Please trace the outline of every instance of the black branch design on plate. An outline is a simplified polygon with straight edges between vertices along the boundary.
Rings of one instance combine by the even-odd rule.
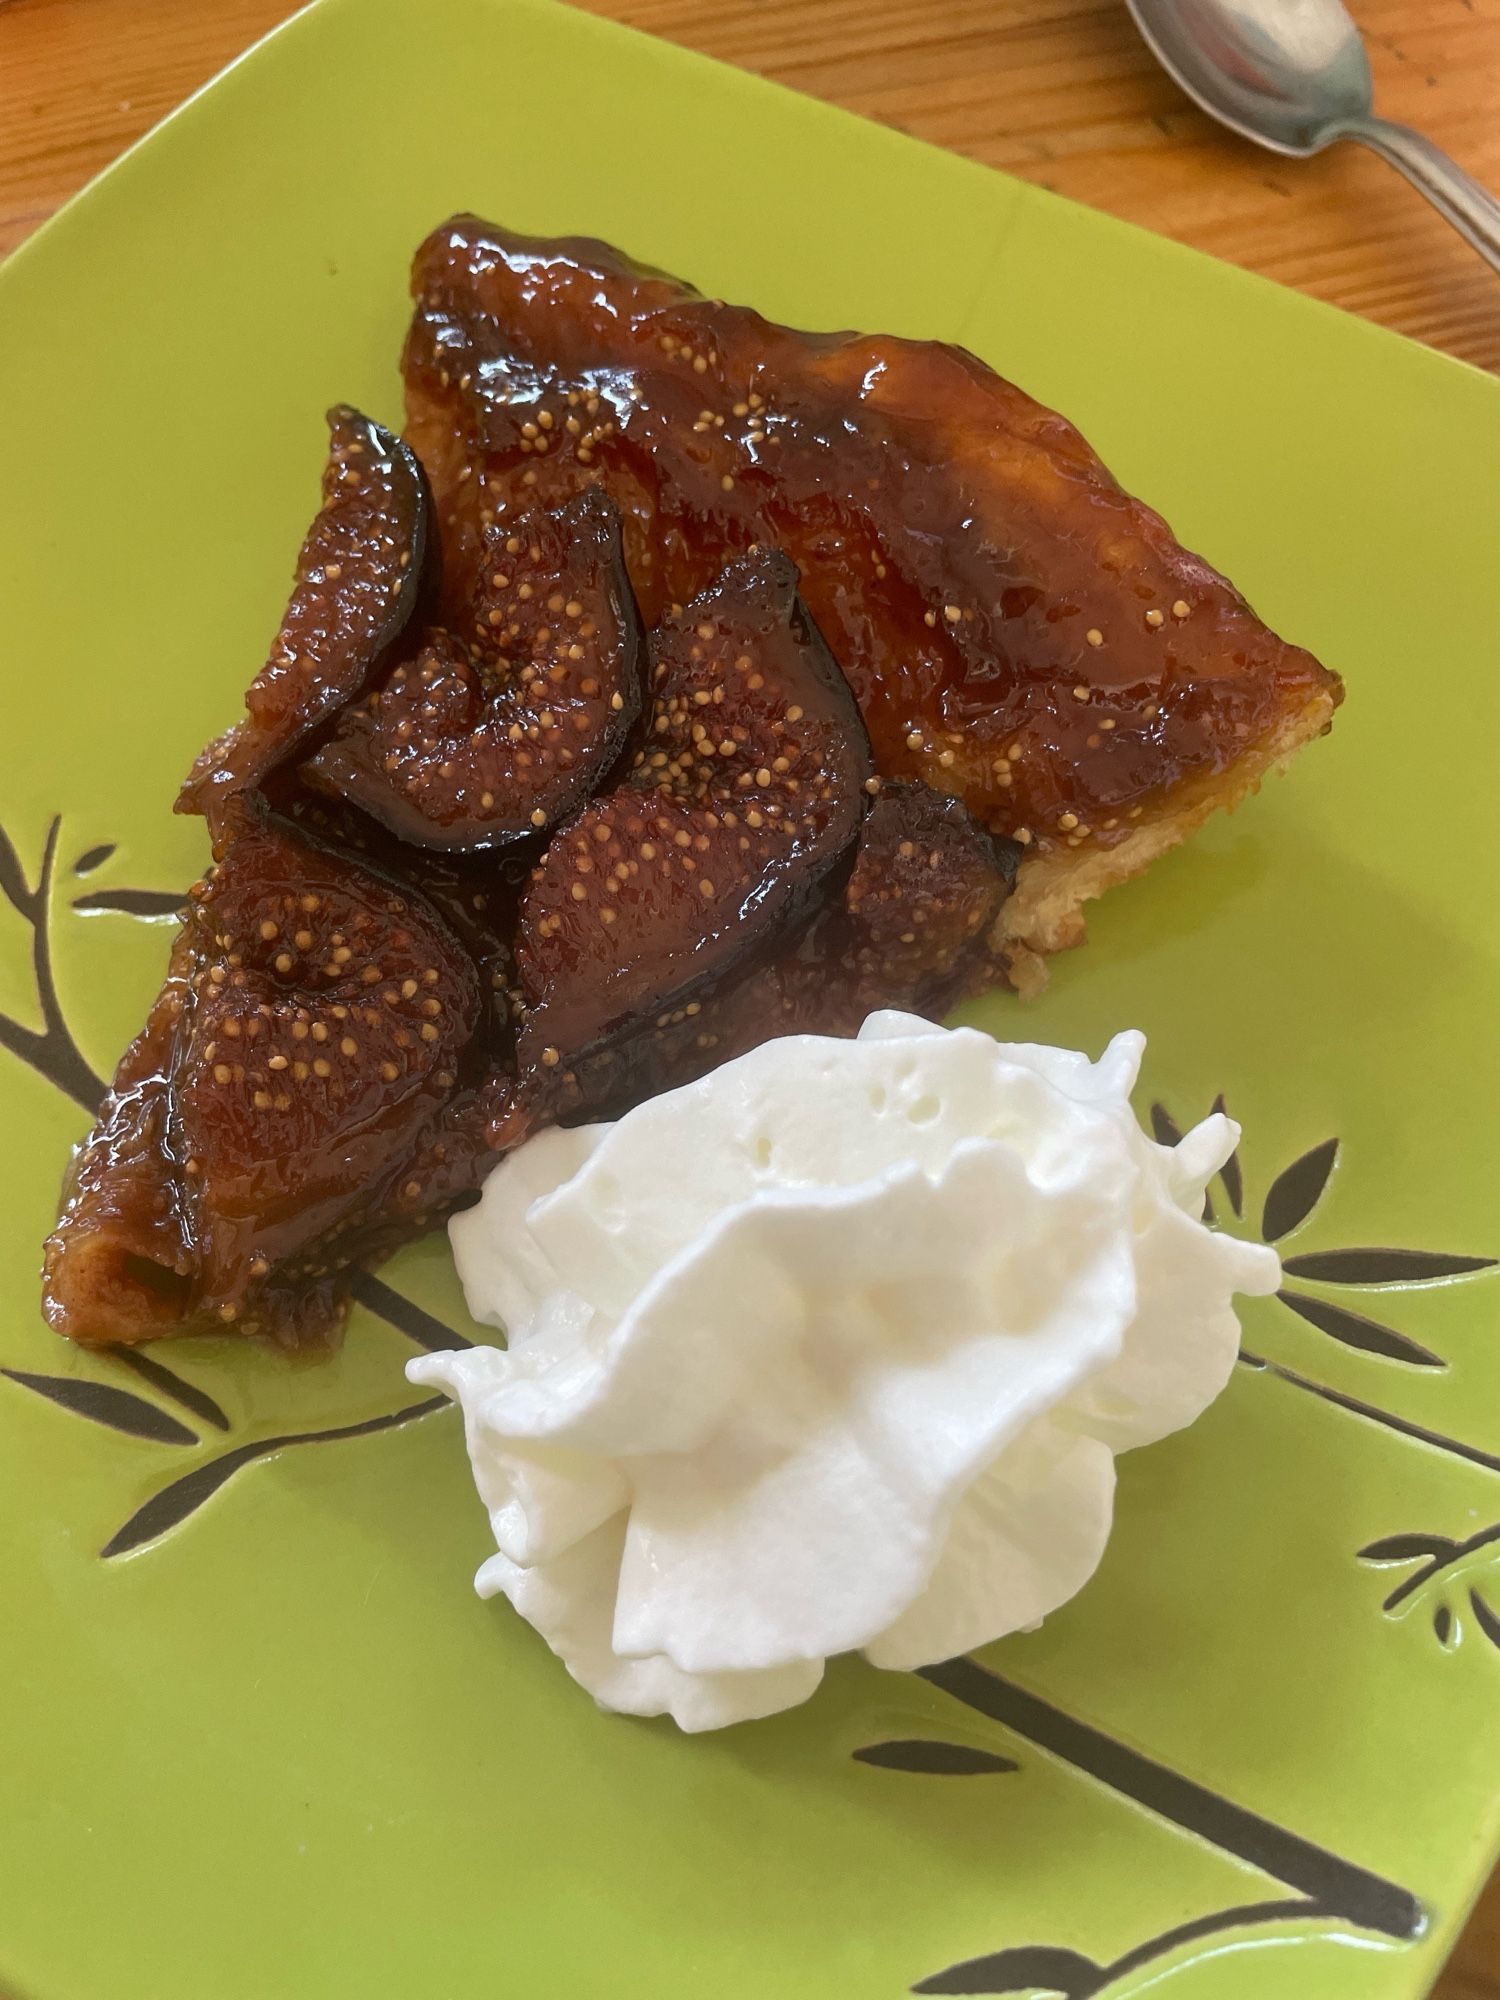
[[[197,1434],[150,1401],[131,1392],[81,1376],[61,1377],[4,1367],[0,1374],[73,1414],[137,1438],[163,1444],[197,1445]]]
[[[1411,1286],[1475,1274],[1496,1267],[1495,1258],[1399,1248],[1367,1246],[1300,1254],[1284,1259],[1283,1270],[1300,1279],[1361,1286],[1382,1285]]]
[[[1339,1343],[1357,1350],[1425,1368],[1444,1368],[1447,1364],[1437,1355],[1410,1337],[1389,1326],[1352,1311],[1340,1304],[1283,1288],[1277,1295],[1282,1303],[1310,1324]]]
[[[153,1542],[188,1519],[244,1466],[294,1446],[328,1443],[397,1428],[449,1406],[447,1397],[439,1394],[376,1417],[309,1432],[289,1433],[240,1445],[196,1465],[144,1503],[106,1543],[100,1554],[108,1560]],[[354,1294],[365,1307],[427,1351],[465,1347],[472,1343],[380,1280],[364,1272],[355,1283]],[[220,1429],[228,1429],[228,1420],[217,1403],[162,1364],[134,1349],[115,1350],[144,1377],[187,1407],[206,1406],[199,1412]],[[174,1426],[184,1441],[198,1443],[196,1437],[154,1406],[143,1404],[161,1423]]]
[[[1358,1552],[1359,1560],[1378,1565],[1400,1562],[1419,1561],[1422,1565],[1393,1589],[1383,1601],[1382,1609],[1391,1613],[1423,1589],[1427,1583],[1483,1548],[1500,1543],[1500,1524],[1494,1524],[1461,1542],[1446,1537],[1421,1535],[1391,1536],[1370,1544]]]
[[[912,1990],[919,1994],[964,1995],[1043,1994],[1061,2000],[1093,2000],[1128,1975],[1185,1944],[1229,1932],[1284,1921],[1319,1917],[1327,1914],[1315,1903],[1301,1898],[1235,1906],[1179,1925],[1150,1939],[1103,1966],[1073,1950],[1043,1946],[1013,1947],[962,1962],[918,1983]]]
[[[1268,1244],[1278,1242],[1307,1221],[1326,1190],[1339,1154],[1339,1140],[1331,1138],[1310,1149],[1278,1174],[1267,1193],[1262,1214],[1261,1235]]]
[[[0,891],[31,928],[33,981],[43,1026],[39,1032],[0,1012],[0,1045],[31,1067],[92,1115],[104,1092],[104,1084],[86,1060],[65,1019],[56,990],[51,951],[51,904],[61,818],[55,814],[48,827],[36,883],[31,886],[8,834],[0,826]]]
[[[1500,1617],[1476,1587],[1468,1590],[1468,1601],[1478,1627],[1493,1647],[1500,1651]]]
[[[1432,1533],[1399,1533],[1377,1539],[1356,1552],[1360,1561],[1376,1566],[1419,1564],[1383,1599],[1382,1610],[1389,1615],[1398,1614],[1403,1606],[1419,1597],[1436,1579],[1438,1586],[1431,1616],[1432,1627],[1441,1645],[1455,1644],[1460,1633],[1459,1616],[1448,1599],[1442,1578],[1482,1550],[1490,1549],[1500,1558],[1500,1523],[1495,1523],[1463,1540]],[[1476,1583],[1465,1585],[1468,1605],[1479,1631],[1491,1645],[1500,1651],[1500,1619]]]
[[[448,1405],[448,1399],[440,1394],[390,1413],[354,1423],[311,1432],[287,1434],[247,1443],[202,1464],[177,1479],[138,1508],[104,1546],[100,1554],[107,1559],[118,1557],[154,1540],[185,1521],[245,1465],[285,1449],[370,1435],[404,1425]]]
[[[80,855],[73,865],[74,874],[81,877],[94,872],[114,855],[117,850],[116,843],[104,843],[90,848]]]
[[[1242,1346],[1238,1358],[1239,1364],[1312,1395],[1331,1405],[1392,1432],[1492,1472],[1500,1473],[1500,1454],[1444,1434],[1308,1376]]]
[[[1500,1556],[1500,1522],[1461,1541],[1441,1534],[1401,1533],[1379,1538],[1358,1551],[1359,1561],[1378,1566],[1419,1564],[1383,1601],[1382,1609],[1389,1615],[1399,1614],[1401,1607],[1418,1597],[1437,1579],[1436,1600],[1430,1613],[1432,1629],[1440,1645],[1446,1648],[1456,1645],[1461,1635],[1461,1616],[1446,1593],[1445,1576],[1482,1550],[1493,1549]],[[1467,1607],[1478,1630],[1491,1646],[1500,1651],[1500,1618],[1477,1583],[1466,1584]]]
[[[888,1740],[856,1748],[851,1754],[856,1761],[880,1768],[930,1775],[960,1776],[1014,1773],[1020,1767],[1013,1759],[968,1745],[944,1740],[915,1738]]]
[[[105,1558],[119,1556],[155,1540],[187,1519],[243,1466],[288,1448],[368,1435],[404,1425],[449,1406],[447,1396],[437,1395],[388,1413],[346,1425],[281,1435],[240,1445],[196,1465],[141,1505],[100,1551]],[[131,1391],[86,1377],[56,1376],[3,1367],[0,1375],[71,1413],[149,1442],[197,1448],[201,1436],[155,1402]],[[465,1348],[473,1343],[367,1272],[355,1284],[360,1303],[425,1351]],[[116,1346],[105,1351],[141,1379],[218,1431],[229,1431],[229,1417],[211,1395],[141,1349]]]
[[[966,1655],[919,1671],[919,1676],[964,1704],[1174,1826],[1201,1839],[1311,1901],[1323,1913],[1391,1939],[1405,1940],[1419,1935],[1427,1921],[1421,1905],[1409,1891],[1204,1786],[1048,1702]]]
[[[1040,1943],[1011,1946],[948,1966],[913,1987],[920,1994],[1010,1994],[1042,1992],[1066,2000],[1092,2000],[1146,1964],[1198,1939],[1278,1921],[1316,1919],[1402,1942],[1421,1936],[1427,1914],[1411,1892],[1204,1786],[1031,1693],[968,1656],[919,1670],[920,1677],[1006,1729],[1142,1808],[1290,1889],[1292,1897],[1215,1911],[1151,1938],[1104,1965],[1074,1950]]]

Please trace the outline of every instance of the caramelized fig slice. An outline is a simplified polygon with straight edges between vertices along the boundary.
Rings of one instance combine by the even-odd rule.
[[[883,1007],[938,1013],[955,1003],[984,970],[996,977],[1001,968],[988,963],[988,936],[1013,885],[1023,850],[1016,842],[989,834],[962,801],[915,782],[885,784],[865,823],[839,923],[831,923],[821,941],[833,984],[846,986],[860,1013]]]
[[[411,1145],[453,1092],[479,1016],[478,979],[471,960],[428,903],[410,887],[299,839],[269,820],[239,829],[195,910],[201,966],[175,1094],[185,1165],[197,1188],[201,1309],[233,1319],[250,1282],[329,1229]]]
[[[391,1187],[395,1223],[419,1207],[420,1186],[403,1207],[401,1169],[459,1087],[480,1010],[479,979],[469,955],[419,893],[242,805],[233,809],[218,865],[195,890],[170,977],[146,1035],[128,1056],[84,1153],[48,1256],[48,1315],[59,1330],[81,1340],[141,1339],[215,1323],[259,1324],[258,1300],[290,1265],[309,1278],[328,1275],[337,1229],[356,1210],[368,1218],[370,1190]]]
[[[470,633],[435,633],[415,659],[397,666],[384,686],[347,714],[306,773],[313,785],[354,802],[404,841],[453,851],[498,847],[533,836],[571,813],[610,777],[641,710],[645,664],[644,639],[623,559],[617,510],[602,493],[590,490],[555,515],[537,514],[488,529]]]
[[[485,1058],[495,1065],[513,1067],[515,1024],[511,995],[515,985],[513,941],[521,889],[530,872],[530,859],[522,849],[462,854],[409,845],[343,800],[302,788],[299,773],[289,773],[268,788],[267,802],[298,831],[414,889],[432,907],[477,966],[486,1000],[477,1034]]]
[[[914,781],[885,786],[864,821],[853,868],[840,894],[829,894],[812,922],[768,961],[737,972],[690,1012],[680,1003],[577,1063],[571,1072],[569,1117],[613,1117],[650,1095],[676,1087],[770,1039],[789,1034],[853,1035],[870,1012],[887,1007],[940,1019],[961,997],[1005,977],[1004,964],[991,954],[990,939],[1023,851],[1016,843],[990,835],[961,802]]]
[[[360,695],[417,608],[429,560],[436,560],[436,540],[430,531],[431,504],[424,474],[413,452],[402,440],[350,407],[338,405],[328,413],[331,446],[323,477],[323,504],[301,547],[292,594],[266,663],[245,694],[246,718],[201,752],[177,800],[178,811],[206,814],[216,831],[224,800],[255,786],[311,739],[343,704]]]
[[[589,804],[555,835],[523,895],[515,951],[524,1012],[519,1048],[521,1068],[554,1067],[721,979],[748,955],[764,951],[813,906],[820,886],[859,830],[871,771],[869,744],[849,687],[797,597],[795,568],[786,556],[769,552],[734,563],[696,601],[651,637],[653,711],[644,747],[623,786]]]

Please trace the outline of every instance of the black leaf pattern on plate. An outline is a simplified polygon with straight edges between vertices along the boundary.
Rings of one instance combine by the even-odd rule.
[[[1154,1138],[1159,1145],[1174,1146],[1180,1142],[1182,1133],[1176,1122],[1163,1104],[1154,1101],[1150,1108],[1150,1118]]]
[[[474,1344],[469,1339],[445,1324],[368,1272],[360,1272],[351,1285],[352,1297],[427,1352],[442,1352],[468,1348]]]
[[[116,1359],[158,1390],[215,1428],[226,1432],[230,1427],[229,1418],[215,1399],[139,1348],[116,1344],[109,1349]]]
[[[1362,1246],[1295,1255],[1283,1260],[1283,1271],[1298,1278],[1354,1285],[1415,1285],[1474,1273],[1496,1266],[1493,1258],[1378,1246]]]
[[[1055,1947],[1033,1946],[1013,1947],[952,1966],[913,1987],[915,1993],[952,1994],[1046,1994],[1060,2000],[1093,2000],[1146,1966],[1193,1942],[1267,1925],[1337,1916],[1340,1912],[1314,1898],[1298,1897],[1230,1907],[1192,1919],[1149,1939],[1102,1966],[1076,1952]]]
[[[114,912],[141,918],[175,918],[181,914],[186,898],[177,894],[128,888],[112,891],[104,891],[76,897],[73,901],[73,908],[84,913]]]
[[[1458,1545],[1450,1536],[1423,1533],[1399,1533],[1371,1542],[1357,1552],[1358,1559],[1375,1565],[1407,1562],[1445,1556],[1457,1549]]]
[[[1469,1589],[1468,1600],[1477,1624],[1484,1635],[1496,1649],[1500,1651],[1500,1617],[1477,1589]]]
[[[1447,1365],[1439,1356],[1409,1337],[1388,1326],[1329,1301],[1283,1289],[1278,1294],[1281,1302],[1319,1330],[1343,1345],[1410,1365],[1428,1368],[1442,1368]]]
[[[56,814],[47,828],[37,882],[31,887],[9,836],[0,827],[0,891],[29,926],[32,936],[31,962],[36,1001],[43,1024],[39,1032],[6,1013],[0,1013],[0,1047],[6,1048],[92,1116],[104,1093],[104,1084],[88,1063],[67,1024],[56,989],[51,956],[51,904],[61,820]]]
[[[1391,1591],[1383,1601],[1382,1609],[1388,1613],[1396,1611],[1402,1603],[1420,1593],[1433,1578],[1453,1569],[1458,1564],[1481,1549],[1492,1547],[1500,1540],[1500,1522],[1478,1531],[1464,1542],[1458,1543],[1446,1537],[1391,1537],[1391,1541],[1407,1541],[1430,1540],[1437,1545],[1429,1557]]]
[[[73,864],[74,875],[82,876],[94,872],[114,855],[117,850],[115,843],[104,843],[87,849]]]
[[[1381,1609],[1388,1615],[1399,1615],[1402,1605],[1420,1600],[1435,1582],[1428,1608],[1432,1630],[1440,1645],[1448,1649],[1458,1644],[1462,1628],[1447,1593],[1458,1580],[1453,1573],[1482,1551],[1488,1551],[1489,1580],[1493,1580],[1495,1552],[1500,1551],[1500,1522],[1476,1531],[1462,1543],[1441,1534],[1421,1533],[1396,1534],[1371,1543],[1357,1553],[1361,1560],[1376,1563],[1418,1564],[1386,1595]],[[1467,1586],[1467,1603],[1479,1630],[1495,1649],[1500,1651],[1500,1615],[1481,1591],[1478,1581]]]
[[[59,1377],[6,1368],[0,1374],[75,1414],[139,1439],[166,1444],[195,1445],[199,1441],[196,1433],[149,1401],[126,1390],[83,1377]]]
[[[170,1484],[137,1509],[100,1551],[104,1558],[117,1557],[152,1541],[189,1518],[243,1466],[285,1448],[368,1435],[398,1427],[449,1405],[447,1397],[440,1394],[391,1413],[344,1426],[319,1431],[279,1436],[247,1443],[197,1467]]]
[[[1429,1606],[1430,1626],[1440,1645],[1450,1650],[1459,1643],[1463,1629],[1455,1606],[1446,1594],[1453,1581],[1451,1573],[1481,1550],[1494,1551],[1500,1542],[1500,1522],[1481,1530],[1461,1544],[1444,1537],[1411,1536],[1390,1538],[1391,1544],[1405,1544],[1413,1554],[1418,1544],[1441,1544],[1386,1597],[1382,1608],[1388,1615],[1397,1613],[1405,1601],[1419,1599],[1436,1578],[1437,1587]],[[1500,1615],[1475,1581],[1466,1587],[1467,1604],[1480,1634],[1500,1652]],[[1489,1560],[1489,1581],[1494,1581],[1493,1553]]]
[[[197,1467],[170,1484],[136,1510],[100,1551],[104,1558],[112,1558],[155,1539],[188,1518],[242,1466],[290,1441],[284,1438],[243,1445]]]
[[[1229,1199],[1232,1211],[1236,1218],[1242,1218],[1244,1211],[1243,1178],[1237,1148],[1220,1170],[1219,1178]],[[1215,1114],[1228,1115],[1225,1097],[1222,1091],[1216,1098],[1212,1109]]]
[[[856,1761],[881,1768],[934,1775],[974,1775],[1012,1773],[1020,1768],[1013,1759],[963,1744],[935,1739],[893,1739],[857,1748],[851,1754]]]
[[[965,1995],[1047,1994],[1061,2000],[1086,2000],[1098,1993],[1107,1975],[1106,1969],[1077,1951],[1049,1946],[1013,1947],[958,1963],[918,1983],[912,1990],[918,1994]]]
[[[1268,1243],[1278,1242],[1307,1221],[1326,1189],[1338,1156],[1339,1140],[1331,1137],[1302,1155],[1281,1172],[1272,1183],[1265,1200],[1262,1216],[1262,1237]]]

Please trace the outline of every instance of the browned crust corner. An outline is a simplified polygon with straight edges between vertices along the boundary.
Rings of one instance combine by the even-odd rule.
[[[1268,740],[1241,756],[1229,770],[1178,788],[1159,817],[1144,822],[1114,847],[1091,846],[1081,853],[1058,849],[1023,860],[1015,888],[1000,917],[992,944],[1008,963],[1012,985],[1026,998],[1040,992],[1046,983],[1045,956],[1083,943],[1086,933],[1083,905],[1143,872],[1153,861],[1192,834],[1219,808],[1232,811],[1273,771],[1284,770],[1299,748],[1330,728],[1341,690],[1337,683],[1315,691],[1303,707],[1285,716]]]

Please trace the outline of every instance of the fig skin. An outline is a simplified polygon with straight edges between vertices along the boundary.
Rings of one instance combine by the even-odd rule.
[[[346,404],[328,411],[330,439],[321,507],[301,545],[292,592],[268,658],[245,695],[246,716],[202,751],[176,799],[178,812],[206,815],[217,838],[229,800],[254,790],[289,759],[306,753],[342,707],[365,691],[436,586],[438,547],[427,480],[416,454],[403,440]]]
[[[231,1324],[288,1334],[289,1315],[261,1312],[263,1280],[293,1291],[299,1278],[326,1278],[338,1271],[337,1240],[381,1188],[394,1190],[391,1219],[426,1217],[426,1186],[408,1168],[471,1066],[482,995],[473,959],[430,903],[409,885],[299,833],[255,803],[231,807],[216,864],[192,892],[167,983],[142,1037],[131,1047],[72,1173],[63,1214],[46,1250],[44,1311],[56,1329],[86,1343],[137,1340]],[[313,1330],[304,1309],[290,1318],[299,1334]]]
[[[485,533],[483,557],[465,631],[431,631],[416,656],[397,665],[380,686],[344,711],[334,734],[305,770],[309,784],[358,806],[406,843],[456,852],[498,849],[532,839],[577,809],[612,777],[642,709],[646,660],[644,635],[624,564],[618,512],[602,493],[587,492],[554,515],[536,513]]]
[[[617,789],[592,801],[557,831],[523,892],[516,938],[517,976],[522,999],[518,1068],[554,1068],[710,989],[812,913],[822,886],[858,835],[872,773],[868,744],[851,691],[798,597],[796,567],[781,553],[767,551],[728,566],[712,586],[651,636],[651,714],[630,774]]]
[[[889,1007],[940,1021],[963,999],[1006,980],[1007,961],[993,943],[1003,905],[1012,891],[1023,848],[989,833],[961,802],[916,781],[882,785],[863,822],[851,869],[831,881],[814,918],[768,961],[742,967],[695,1006],[681,1004],[569,1066],[547,1114],[567,1122],[617,1117],[649,1096],[686,1083],[770,1039],[789,1034],[854,1036],[869,1012]],[[520,1127],[513,1121],[496,1127],[497,1143]]]

